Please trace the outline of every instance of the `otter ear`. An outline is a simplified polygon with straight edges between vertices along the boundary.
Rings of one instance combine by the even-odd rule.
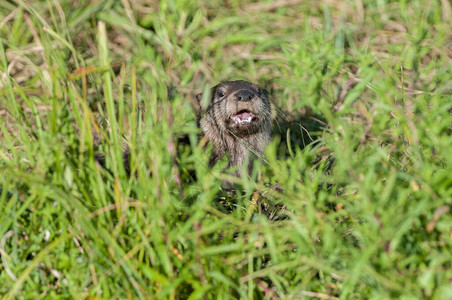
[[[210,99],[211,95],[215,92],[213,90],[209,89],[208,90],[207,86],[203,92],[196,95],[196,97],[197,103],[202,110],[206,109],[208,107],[211,97]]]
[[[203,93],[200,93],[196,95],[196,98],[199,105],[201,105],[202,101],[202,99]]]
[[[196,100],[193,106],[198,119],[200,118],[203,112],[204,111],[205,111],[208,105],[210,96],[208,97],[209,90],[205,90],[204,92],[195,95]]]
[[[268,97],[269,96],[269,92],[265,89],[262,89],[262,92]]]
[[[198,123],[201,116],[202,110],[202,99],[203,93],[198,93],[200,94],[195,95],[196,101],[194,101],[192,102],[192,106],[194,109],[195,114],[197,119],[197,121]]]

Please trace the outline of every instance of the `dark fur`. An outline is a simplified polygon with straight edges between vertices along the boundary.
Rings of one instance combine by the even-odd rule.
[[[229,155],[229,161],[228,168],[238,166],[234,174],[240,178],[242,166],[248,159],[248,171],[251,170],[253,160],[258,156],[262,156],[265,146],[270,142],[271,128],[271,107],[268,92],[256,85],[246,81],[228,81],[219,84],[211,89],[210,97],[210,101],[205,111],[198,115],[200,126],[209,143],[212,143],[214,147],[214,154],[211,161],[212,165],[225,155]],[[251,125],[245,126],[235,126],[231,121],[231,117],[243,110],[251,111],[257,119]],[[246,94],[247,97],[245,101],[238,100],[240,94]],[[202,94],[197,94],[197,99],[201,104]],[[224,96],[220,97],[223,92]]]

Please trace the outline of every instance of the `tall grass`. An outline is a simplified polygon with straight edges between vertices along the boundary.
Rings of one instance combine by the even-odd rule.
[[[304,299],[452,299],[452,217],[449,209],[452,203],[452,62],[452,13],[449,1],[246,1],[64,1],[16,1],[0,1],[0,295],[6,299],[66,298],[273,299],[281,298]],[[257,163],[253,176],[243,178],[235,194],[221,192],[224,161],[209,169],[207,152],[201,143],[192,105],[195,94],[223,80],[244,79],[258,83],[271,91],[275,123],[273,137],[263,162]],[[105,167],[95,162],[95,152],[105,155]],[[123,164],[123,148],[130,149],[128,165]]]

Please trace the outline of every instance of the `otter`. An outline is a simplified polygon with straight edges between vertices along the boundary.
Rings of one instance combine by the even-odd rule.
[[[242,176],[242,165],[248,161],[247,169],[250,174],[253,162],[256,157],[262,156],[264,149],[270,140],[271,132],[271,108],[268,91],[255,84],[245,81],[239,81],[229,81],[223,82],[213,87],[210,92],[210,101],[205,111],[198,114],[198,122],[208,143],[213,144],[214,152],[210,162],[211,166],[215,164],[219,159],[226,155],[229,155],[229,162],[226,169],[234,168],[233,175],[240,177]],[[203,94],[201,93],[195,96],[200,104]]]
[[[233,176],[242,177],[242,165],[248,161],[247,169],[250,174],[254,159],[263,155],[264,149],[269,142],[272,128],[271,119],[271,108],[268,91],[255,84],[245,81],[225,81],[210,89],[210,99],[207,107],[204,111],[196,109],[198,126],[202,129],[204,138],[213,145],[214,151],[209,163],[211,167],[226,154],[230,157],[226,170],[234,168]],[[130,177],[129,151],[126,146],[122,153],[126,172]],[[99,152],[95,152],[94,157],[101,167],[105,167],[105,156]],[[202,107],[201,103],[203,94],[201,93],[196,95],[199,106]],[[223,182],[222,187],[231,187],[231,182]],[[179,143],[184,142],[186,138],[181,138]]]

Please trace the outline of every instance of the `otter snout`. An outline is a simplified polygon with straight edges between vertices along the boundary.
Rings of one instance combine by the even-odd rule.
[[[235,94],[235,100],[240,101],[249,101],[253,99],[254,95],[254,93],[248,90],[245,90],[243,89],[239,91]]]

